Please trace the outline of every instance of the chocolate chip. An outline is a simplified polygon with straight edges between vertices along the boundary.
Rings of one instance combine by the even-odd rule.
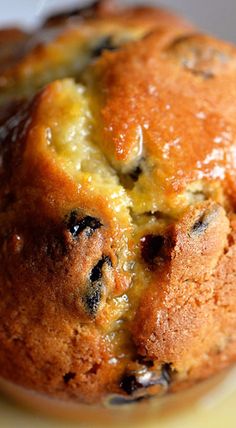
[[[104,36],[92,49],[92,56],[93,58],[97,58],[106,50],[112,51],[117,49],[117,47],[114,43],[111,36]]]
[[[67,384],[68,384],[70,380],[74,379],[76,375],[77,374],[73,372],[70,372],[66,373],[63,377],[64,383]]]
[[[66,222],[66,225],[73,237],[76,238],[79,234],[85,230],[86,232],[86,236],[89,237],[93,234],[95,230],[100,228],[102,225],[99,219],[95,218],[96,217],[87,216],[81,219],[78,219],[78,214],[76,210],[75,210],[71,212],[69,217]]]
[[[111,267],[112,265],[111,259],[107,256],[103,256],[102,258],[92,270],[90,274],[89,280],[89,284],[83,299],[86,309],[86,310],[90,315],[91,316],[95,316],[98,310],[102,296],[102,292],[103,286],[102,278],[103,272],[102,272],[104,264],[106,263],[107,265]]]

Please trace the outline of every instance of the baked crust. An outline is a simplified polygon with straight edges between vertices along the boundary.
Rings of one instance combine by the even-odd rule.
[[[235,361],[236,294],[234,265],[236,256],[236,222],[234,213],[236,113],[236,50],[232,45],[198,33],[189,24],[165,11],[143,8],[121,11],[101,4],[82,12],[49,19],[32,39],[18,31],[0,34],[0,40],[20,38],[20,50],[11,57],[6,53],[0,73],[1,96],[0,125],[0,375],[7,380],[52,396],[87,402],[99,402],[111,394],[111,403],[122,403],[181,389],[209,376]]]

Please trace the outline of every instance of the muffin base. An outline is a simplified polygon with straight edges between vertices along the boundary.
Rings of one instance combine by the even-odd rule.
[[[10,382],[0,378],[0,391],[5,396],[14,402],[27,409],[46,417],[68,421],[84,423],[89,423],[91,427],[96,427],[112,424],[113,427],[121,424],[128,427],[131,423],[138,426],[145,422],[147,423],[156,420],[160,421],[175,417],[182,413],[190,410],[196,412],[211,408],[216,408],[223,400],[236,391],[236,367],[233,367],[212,378],[200,383],[185,391],[179,392],[179,394],[171,394],[164,397],[151,399],[136,403],[119,406],[110,406],[104,401],[103,405],[89,405],[55,399],[18,386]],[[117,417],[119,411],[119,421]]]

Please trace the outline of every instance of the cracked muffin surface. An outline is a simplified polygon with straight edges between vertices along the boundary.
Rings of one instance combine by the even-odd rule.
[[[236,141],[236,50],[233,45],[202,34],[182,19],[159,9],[141,8],[120,10],[104,0],[89,8],[51,17],[32,35],[16,29],[0,32],[1,59],[0,78],[0,376],[14,383],[54,397],[88,403],[101,402],[112,405],[121,405],[185,388],[219,371],[236,360],[236,274],[235,163]]]

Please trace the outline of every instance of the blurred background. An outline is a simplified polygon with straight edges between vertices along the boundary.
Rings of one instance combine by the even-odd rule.
[[[148,0],[120,0],[120,3],[127,5],[135,3],[138,4],[149,4],[160,5],[172,8],[188,17],[205,30],[213,33],[225,39],[231,40],[236,42],[236,0]],[[27,26],[31,26],[39,23],[43,16],[52,10],[66,8],[90,3],[89,1],[73,0],[0,0],[0,26],[11,24],[22,23]]]

